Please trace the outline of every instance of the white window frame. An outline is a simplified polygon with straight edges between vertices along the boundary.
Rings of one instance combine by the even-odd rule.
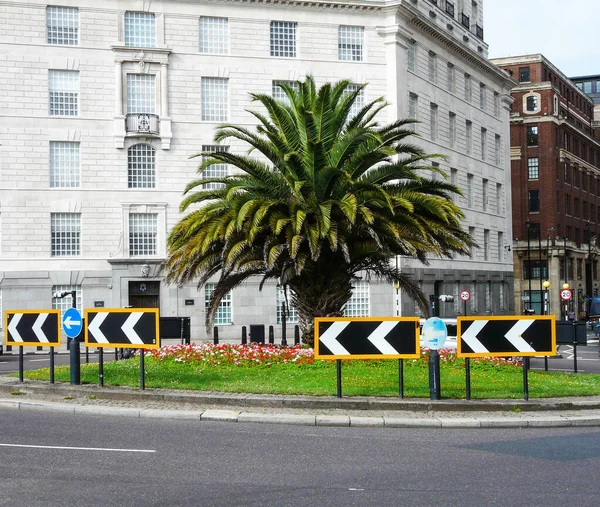
[[[472,80],[470,75],[465,73],[464,76],[464,100],[470,103],[472,99]]]
[[[219,306],[215,314],[214,326],[232,325],[233,321],[233,308],[232,293],[231,291],[224,295],[219,304]],[[206,283],[204,287],[205,305],[205,311],[208,312],[210,301],[216,285],[215,283]]]
[[[228,18],[222,17],[217,17],[201,16],[199,19],[199,52],[202,54],[229,54],[229,31]]]
[[[483,260],[485,261],[489,261],[490,255],[490,230],[488,229],[484,229],[484,233],[483,252]]]
[[[129,147],[127,151],[128,183],[128,188],[156,188],[156,149],[152,146],[146,143],[138,143]]]
[[[364,61],[364,27],[360,26],[346,25],[340,25],[338,28],[338,59],[341,61]]]
[[[350,120],[356,116],[360,110],[364,107],[365,103],[365,88],[362,88],[356,98],[354,103],[351,108],[348,115],[348,120]],[[353,93],[362,85],[351,83],[347,87],[344,93],[345,95]]]
[[[501,137],[498,133],[495,136],[495,163],[496,165],[500,165],[501,161]]]
[[[225,177],[229,175],[229,165],[220,163],[212,165],[205,169],[202,173],[202,179],[217,178]],[[221,145],[202,145],[202,152],[225,152],[229,151],[229,146]],[[216,189],[223,188],[225,184],[217,183],[208,183],[203,185],[203,189]],[[203,156],[203,161],[206,159]]]
[[[366,317],[370,316],[370,285],[368,281],[362,280],[355,280],[353,284],[352,296],[344,306],[344,317]]]
[[[147,48],[155,48],[157,39],[156,18],[155,14],[151,12],[126,11],[124,15],[124,45],[128,47]]]
[[[142,113],[151,114],[156,114],[157,107],[156,78],[156,74],[149,74],[127,73],[126,77],[127,95],[127,114],[138,114]]]
[[[57,292],[69,292],[76,291],[76,307],[79,311],[83,311],[83,302],[82,285],[52,285],[52,295]],[[72,297],[57,298],[52,297],[52,310],[59,310],[63,312],[73,307]]]
[[[418,120],[418,95],[411,92],[409,92],[408,103],[408,117],[411,119]],[[412,123],[407,127],[411,130],[416,133],[418,129],[418,125],[416,123]]]
[[[456,144],[456,114],[453,112],[449,112],[449,144],[450,148],[455,148]]]
[[[63,70],[50,69],[48,72],[48,89],[49,103],[48,108],[50,116],[78,116],[79,112],[79,96],[80,90],[79,71]]]
[[[52,212],[50,216],[51,242],[51,257],[57,257],[77,256],[81,255],[81,213],[56,213]]]
[[[486,110],[486,87],[484,83],[480,83],[480,95],[479,99],[480,105],[480,109],[484,111]]]
[[[417,64],[416,65],[417,59],[417,45],[415,40],[409,40],[407,46],[407,67],[409,71],[416,72]]]
[[[128,248],[129,256],[141,258],[154,257],[158,256],[158,228],[159,220],[158,213],[153,212],[147,213],[136,213],[134,212],[129,214],[128,219],[129,223],[128,232]]]
[[[46,7],[46,40],[48,44],[55,45],[65,45],[74,46],[79,45],[79,11],[77,7],[57,6],[49,6]]]
[[[297,324],[299,321],[298,311],[290,301],[289,294],[288,297],[288,306],[286,314],[286,324]],[[283,287],[277,286],[277,306],[276,310],[277,316],[277,324],[282,324],[282,305],[285,300]]]
[[[298,25],[296,22],[278,21],[270,21],[270,57],[289,58],[297,58],[297,31]]]
[[[470,120],[466,120],[465,126],[466,130],[466,153],[470,155],[472,152],[472,123]]]
[[[485,304],[486,310],[485,308],[486,313],[491,313],[492,311],[492,283],[491,281],[487,281],[485,287]]]
[[[80,143],[68,141],[49,141],[49,166],[50,188],[75,188],[80,187]]]
[[[433,51],[429,51],[428,56],[428,76],[429,80],[433,83],[437,83],[437,55]]]
[[[201,120],[208,122],[218,122],[227,121],[229,117],[229,78],[201,77]]]
[[[475,312],[477,310],[476,287],[476,283],[471,281],[470,286],[470,294],[471,296],[469,300],[469,304],[471,313]]]
[[[432,141],[436,141],[438,133],[438,105],[431,102],[430,107],[430,137]]]
[[[455,67],[452,63],[448,63],[447,66],[447,91],[451,93],[455,93]]]
[[[467,206],[472,209],[474,205],[474,175],[470,173],[468,174],[467,175]]]
[[[298,91],[299,89],[299,84],[297,81],[285,80],[272,80],[272,97],[276,100],[282,102],[287,105],[291,105],[288,97],[280,85],[284,84]]]
[[[487,143],[487,129],[485,128],[481,128],[481,137],[480,141],[481,157],[482,161],[486,161]]]

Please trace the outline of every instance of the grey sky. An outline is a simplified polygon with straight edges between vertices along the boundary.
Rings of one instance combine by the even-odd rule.
[[[597,23],[600,19],[600,0],[484,0],[484,35],[489,47],[489,58],[513,56],[528,54],[541,53],[569,77],[600,74],[600,46],[598,39]]]

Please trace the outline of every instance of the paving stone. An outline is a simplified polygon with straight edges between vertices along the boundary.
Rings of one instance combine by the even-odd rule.
[[[233,422],[237,422],[238,420],[239,411],[227,410],[216,410],[206,410],[201,414],[200,419],[202,421],[218,421]]]
[[[350,426],[350,417],[345,415],[316,415],[316,426],[341,426],[345,427]]]

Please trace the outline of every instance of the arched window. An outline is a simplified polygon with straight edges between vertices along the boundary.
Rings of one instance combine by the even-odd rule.
[[[155,149],[151,146],[147,144],[138,144],[131,146],[128,150],[128,188],[155,188]]]

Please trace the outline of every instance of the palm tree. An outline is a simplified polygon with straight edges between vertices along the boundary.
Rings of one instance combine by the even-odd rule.
[[[220,152],[201,153],[200,174],[214,164],[228,164],[238,169],[235,174],[219,178],[199,178],[187,185],[180,210],[187,213],[174,227],[168,238],[167,280],[179,284],[196,280],[199,288],[214,276],[218,277],[207,315],[207,327],[212,326],[221,298],[236,286],[255,275],[262,276],[261,288],[266,279],[275,279],[289,290],[291,301],[298,312],[303,341],[312,344],[314,316],[340,316],[352,293],[352,283],[360,276],[375,276],[400,285],[428,314],[428,303],[418,285],[391,266],[390,259],[397,255],[415,257],[426,264],[429,256],[451,257],[455,254],[469,254],[471,237],[461,229],[462,211],[451,201],[451,195],[461,191],[443,178],[432,179],[432,172],[438,171],[428,160],[440,155],[428,155],[406,140],[415,133],[409,128],[413,120],[402,120],[382,126],[375,118],[386,105],[381,97],[367,104],[355,114],[350,114],[364,85],[355,87],[347,80],[317,88],[311,76],[294,86],[281,85],[290,103],[284,103],[264,94],[251,94],[252,98],[264,106],[266,113],[251,112],[258,121],[256,130],[230,124],[218,126],[215,138],[217,142],[232,138],[251,146],[247,154]]]

